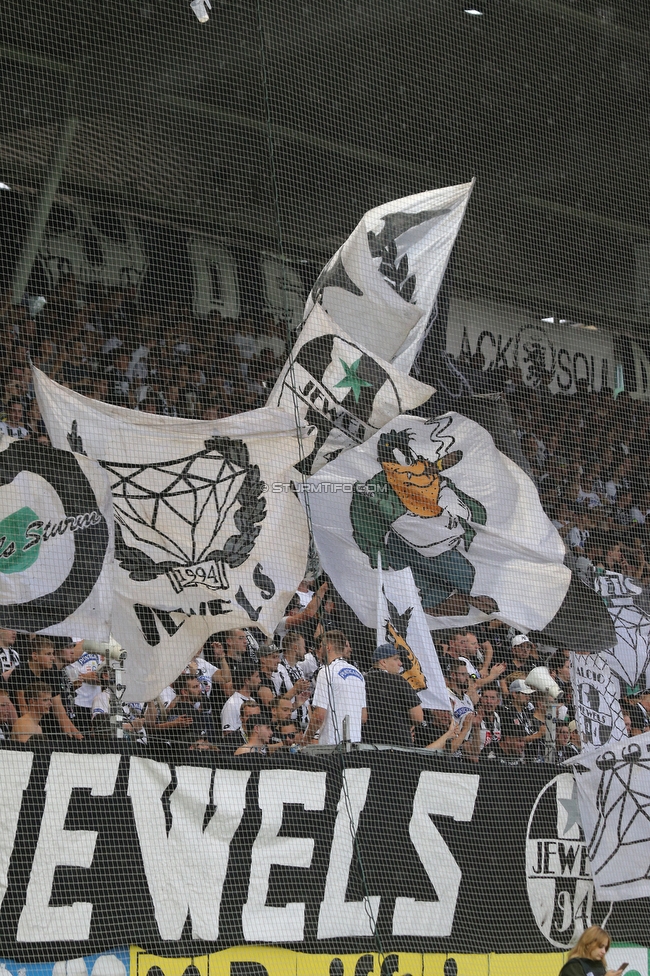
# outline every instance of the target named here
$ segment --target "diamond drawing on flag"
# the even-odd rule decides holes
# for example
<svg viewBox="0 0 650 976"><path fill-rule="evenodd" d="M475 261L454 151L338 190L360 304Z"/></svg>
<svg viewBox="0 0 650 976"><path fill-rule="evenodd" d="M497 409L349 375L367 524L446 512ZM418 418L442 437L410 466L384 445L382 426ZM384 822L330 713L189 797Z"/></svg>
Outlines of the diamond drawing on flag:
<svg viewBox="0 0 650 976"><path fill-rule="evenodd" d="M205 442L205 450L176 460L141 465L101 461L102 465L112 477L111 485L116 523L116 556L122 568L128 570L132 579L148 580L175 569L213 561L235 568L247 559L260 532L259 523L267 516L263 493L266 488L257 466L249 463L248 450L244 442L216 436ZM232 534L218 548L218 536L230 530ZM124 538L125 531L138 546L129 545ZM168 557L157 563L150 553ZM222 575L220 589L227 585Z"/></svg>
<svg viewBox="0 0 650 976"><path fill-rule="evenodd" d="M188 564L200 562L205 556L235 503L237 492L246 474L246 470L233 464L214 450L171 462L152 465L117 465L104 463L106 470L118 479L111 485L113 495L115 516L139 540L178 558Z"/></svg>
<svg viewBox="0 0 650 976"><path fill-rule="evenodd" d="M596 797L597 820L589 843L589 854L595 878L607 869L610 875L617 859L625 859L627 866L623 873L625 881L647 879L650 869L650 758L643 757L641 747L636 743L631 743L618 758L613 752L606 752L595 759L601 775ZM605 837L609 838L611 849L604 858L598 856ZM634 880L630 878L632 862L640 872ZM606 886L616 887L617 882L610 880ZM581 772L576 761L576 771Z"/></svg>

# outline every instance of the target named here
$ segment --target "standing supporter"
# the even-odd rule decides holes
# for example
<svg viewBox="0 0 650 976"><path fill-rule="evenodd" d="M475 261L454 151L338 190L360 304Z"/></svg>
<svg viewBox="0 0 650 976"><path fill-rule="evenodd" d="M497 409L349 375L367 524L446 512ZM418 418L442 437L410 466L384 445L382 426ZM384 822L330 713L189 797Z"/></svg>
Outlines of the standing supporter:
<svg viewBox="0 0 650 976"><path fill-rule="evenodd" d="M308 729L311 712L309 701L311 696L311 679L318 669L318 662L312 653L306 653L304 636L296 631L289 631L282 640L282 651L278 670L281 680L281 689L283 693L290 692L296 707L292 714L292 720L298 722L302 730Z"/></svg>
<svg viewBox="0 0 650 976"><path fill-rule="evenodd" d="M235 750L234 756L253 754L268 755L268 748L272 735L272 726L270 713L268 708L262 706L257 713L246 715L244 731L247 739L246 743Z"/></svg>
<svg viewBox="0 0 650 976"><path fill-rule="evenodd" d="M558 724L556 728L555 751L556 749L556 761L557 765L561 765L567 760L579 755L579 751L570 743L570 730L567 724Z"/></svg>
<svg viewBox="0 0 650 976"><path fill-rule="evenodd" d="M15 720L11 735L12 740L25 743L34 735L41 735L44 731L41 724L52 708L52 695L49 685L36 679L27 686L24 693L24 704L21 716Z"/></svg>
<svg viewBox="0 0 650 976"><path fill-rule="evenodd" d="M278 696L292 698L291 690L281 692L282 686L282 678L278 671L278 667L280 660L280 654L275 644L264 644L259 649L259 663L260 683L257 692L257 697L261 705L269 706L272 700Z"/></svg>
<svg viewBox="0 0 650 976"><path fill-rule="evenodd" d="M16 631L0 628L0 668L2 673L2 677L5 682L9 680L14 669L20 665L20 658L18 652L14 646L17 635Z"/></svg>
<svg viewBox="0 0 650 976"><path fill-rule="evenodd" d="M18 716L16 709L9 696L8 690L3 686L0 685L0 741L5 741L10 738L13 726Z"/></svg>
<svg viewBox="0 0 650 976"><path fill-rule="evenodd" d="M470 679L465 662L460 660L454 662L448 667L446 681L453 717L459 724L461 731L459 735L453 739L451 746L451 753L462 752L463 756L472 758L478 755L480 740L477 727L474 723L475 709L478 698L476 692L470 695Z"/></svg>
<svg viewBox="0 0 650 976"><path fill-rule="evenodd" d="M368 720L363 729L362 741L374 744L387 744L408 747L413 746L412 726L421 724L424 718L422 706L418 695L401 675L402 666L400 655L392 644L383 644L375 650L373 657L373 667L365 676L365 684Z"/></svg>
<svg viewBox="0 0 650 976"><path fill-rule="evenodd" d="M193 748L209 743L210 734L209 721L209 711L205 706L205 698L198 678L190 674L184 673L173 683L176 695L167 712L168 717L186 720L173 725L169 724L166 730L166 736L171 743L181 743Z"/></svg>
<svg viewBox="0 0 650 976"><path fill-rule="evenodd" d="M499 752L494 754L494 760L506 766L518 766L525 763L525 735L522 727L513 717L513 713L504 711L501 718L501 736Z"/></svg>
<svg viewBox="0 0 650 976"><path fill-rule="evenodd" d="M251 662L242 661L237 668L233 676L233 682L236 688L221 710L221 727L225 735L237 732L241 729L241 706L244 701L254 701L253 693L260 687L260 676L258 668Z"/></svg>
<svg viewBox="0 0 650 976"><path fill-rule="evenodd" d="M527 757L537 757L538 745L539 740L544 740L546 733L546 725L534 715L534 711L530 706L532 697L535 693L535 689L527 685L523 679L516 679L509 685L509 692L511 703L511 707L508 712L512 725L521 730L521 735L524 739L524 746L527 750Z"/></svg>
<svg viewBox="0 0 650 976"><path fill-rule="evenodd" d="M99 654L87 652L82 649L82 653L72 664L68 665L66 670L75 691L74 707L76 724L82 733L90 731L92 719L92 704L100 682L97 672L104 659Z"/></svg>
<svg viewBox="0 0 650 976"><path fill-rule="evenodd" d="M49 734L64 734L71 738L82 739L83 737L79 729L73 724L65 710L61 700L61 683L59 672L54 669L54 649L49 639L41 635L36 635L29 641L29 656L27 664L22 665L13 672L7 686L11 698L19 714L23 715L27 707L28 696L31 685L36 681L47 686L51 697L51 716L45 724L45 731Z"/></svg>
<svg viewBox="0 0 650 976"><path fill-rule="evenodd" d="M333 631L325 634L322 641L322 647L327 665L319 672L312 701L312 715L307 736L309 740L319 733L318 743L322 745L336 745L343 741L346 719L349 730L349 741L360 742L362 726L367 720L365 681L361 672L350 662L351 648L346 636L341 631Z"/></svg>
<svg viewBox="0 0 650 976"><path fill-rule="evenodd" d="M525 676L529 673L533 666L530 662L530 654L535 650L534 646L527 636L519 634L512 638L509 660L505 662L507 664L506 673L500 683L502 692L505 697L509 691L509 686L516 676L522 675Z"/></svg>
<svg viewBox="0 0 650 976"><path fill-rule="evenodd" d="M501 704L501 696L497 685L492 685L483 689L478 710L480 718L479 732L481 755L482 760L499 751L501 736L501 719L497 710Z"/></svg>

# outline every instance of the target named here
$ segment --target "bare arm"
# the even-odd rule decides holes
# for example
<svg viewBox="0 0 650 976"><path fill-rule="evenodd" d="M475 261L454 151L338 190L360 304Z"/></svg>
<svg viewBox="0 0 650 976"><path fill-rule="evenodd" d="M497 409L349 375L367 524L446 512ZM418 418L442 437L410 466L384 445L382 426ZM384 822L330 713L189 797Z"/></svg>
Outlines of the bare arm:
<svg viewBox="0 0 650 976"><path fill-rule="evenodd" d="M63 733L72 738L82 740L83 736L73 724L63 706L60 695L52 698L52 710Z"/></svg>

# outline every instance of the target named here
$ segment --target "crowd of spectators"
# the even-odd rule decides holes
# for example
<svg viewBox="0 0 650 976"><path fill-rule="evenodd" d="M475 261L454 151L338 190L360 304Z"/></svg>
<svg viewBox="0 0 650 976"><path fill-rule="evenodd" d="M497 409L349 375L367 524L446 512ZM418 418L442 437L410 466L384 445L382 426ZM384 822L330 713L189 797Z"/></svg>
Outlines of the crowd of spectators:
<svg viewBox="0 0 650 976"><path fill-rule="evenodd" d="M88 396L117 405L168 416L195 419L216 419L263 406L286 358L286 330L269 315L258 320L243 315L239 320L223 319L216 311L198 327L190 309L170 302L163 310L139 310L134 289L105 289L99 284L83 290L71 276L61 282L40 313L31 319L27 305L8 306L0 320L0 419L3 431L19 437L35 436L46 443L47 433L34 398L29 360L55 381Z"/></svg>
<svg viewBox="0 0 650 976"><path fill-rule="evenodd" d="M516 765L534 762L560 762L581 750L573 709L567 650L540 646L500 622L433 634L449 692L450 712L424 711L417 695L401 675L403 662L393 646L384 644L369 657L356 649L354 632L345 632L326 583L316 589L306 580L297 592L272 643L253 629L214 635L187 668L154 702L125 704L122 718L125 735L141 743L153 741L230 754L293 752L306 745L335 745L342 741L443 750L462 762ZM263 405L286 358L285 328L271 319L225 321L216 312L198 328L189 310L170 303L163 311L139 310L134 291L96 287L83 292L72 277L62 281L40 314L31 319L26 306L7 307L0 321L0 432L49 444L33 391L29 360L56 381L86 395L122 406L170 416L214 420ZM511 370L499 382L543 506L563 538L576 569L586 572L612 568L634 582L641 604L650 592L650 404L605 389L594 395L579 383L576 395L552 397L545 388L524 386L519 370ZM0 737L23 742L40 733L78 738L110 732L109 668L100 656L84 650L83 641L23 635L0 629ZM544 664L564 694L550 729L547 717L551 699L525 682L531 668ZM631 735L650 727L650 693L636 691L623 712ZM480 355L460 367L482 370Z"/></svg>

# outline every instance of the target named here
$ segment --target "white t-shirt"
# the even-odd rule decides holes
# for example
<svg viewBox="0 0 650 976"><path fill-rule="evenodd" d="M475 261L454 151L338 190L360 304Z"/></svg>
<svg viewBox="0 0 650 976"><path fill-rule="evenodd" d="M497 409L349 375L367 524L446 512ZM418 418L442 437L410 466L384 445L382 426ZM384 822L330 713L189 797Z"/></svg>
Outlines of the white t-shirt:
<svg viewBox="0 0 650 976"><path fill-rule="evenodd" d="M163 689L158 697L167 708L171 703L177 696L173 689L170 685Z"/></svg>
<svg viewBox="0 0 650 976"><path fill-rule="evenodd" d="M467 740L471 734L472 730L472 726L471 721L465 719L469 713L475 713L474 704L466 693L461 700L448 688L448 692L454 717L462 727L463 721L466 721L466 731L463 741Z"/></svg>
<svg viewBox="0 0 650 976"><path fill-rule="evenodd" d="M350 741L361 742L362 718L362 711L366 706L366 697L365 680L362 674L354 665L342 658L338 658L328 666L323 668L319 673L312 702L313 706L325 709L327 713L319 735L319 744L324 745L335 745L342 741L344 718L349 717L349 731Z"/></svg>
<svg viewBox="0 0 650 976"><path fill-rule="evenodd" d="M197 677L201 685L203 693L209 697L212 689L212 680L213 676L219 669L204 659L197 656L194 660L197 666Z"/></svg>
<svg viewBox="0 0 650 976"><path fill-rule="evenodd" d="M77 661L67 666L66 669L68 676L72 682L77 681L84 671L91 671L96 673L103 659L100 655L84 652ZM75 706L92 709L93 702L98 690L99 685L86 682L82 682L76 693L75 700Z"/></svg>
<svg viewBox="0 0 650 976"><path fill-rule="evenodd" d="M230 697L224 705L221 711L221 724L223 732L234 732L242 728L240 711L242 703L246 701L253 701L253 697L243 696L240 692L236 691Z"/></svg>

